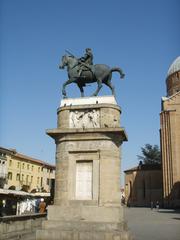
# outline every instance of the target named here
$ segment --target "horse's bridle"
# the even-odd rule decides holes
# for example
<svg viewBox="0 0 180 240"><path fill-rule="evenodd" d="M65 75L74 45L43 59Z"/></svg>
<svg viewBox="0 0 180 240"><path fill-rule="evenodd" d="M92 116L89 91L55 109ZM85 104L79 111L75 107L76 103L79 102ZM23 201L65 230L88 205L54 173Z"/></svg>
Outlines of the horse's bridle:
<svg viewBox="0 0 180 240"><path fill-rule="evenodd" d="M62 59L62 65L58 66L62 69L64 69L64 68L67 64L67 62L65 58L67 57L65 56L63 56Z"/></svg>

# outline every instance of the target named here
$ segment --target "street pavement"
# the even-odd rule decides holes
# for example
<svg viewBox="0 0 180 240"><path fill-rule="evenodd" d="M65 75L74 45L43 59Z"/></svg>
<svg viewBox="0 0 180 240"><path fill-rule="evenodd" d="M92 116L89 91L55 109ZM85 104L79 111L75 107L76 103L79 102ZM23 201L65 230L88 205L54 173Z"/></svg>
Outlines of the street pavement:
<svg viewBox="0 0 180 240"><path fill-rule="evenodd" d="M159 209L159 212L155 209L151 210L150 208L129 208L125 207L124 210L124 214L126 222L127 220L128 227L135 240L180 240L180 211L169 210L165 209Z"/></svg>

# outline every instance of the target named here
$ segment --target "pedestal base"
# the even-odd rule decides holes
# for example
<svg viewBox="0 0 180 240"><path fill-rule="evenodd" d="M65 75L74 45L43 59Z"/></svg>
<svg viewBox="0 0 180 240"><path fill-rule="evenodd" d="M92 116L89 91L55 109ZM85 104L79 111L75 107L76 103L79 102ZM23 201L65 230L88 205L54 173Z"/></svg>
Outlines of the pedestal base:
<svg viewBox="0 0 180 240"><path fill-rule="evenodd" d="M132 239L129 234L129 232L123 229L123 228L111 223L107 224L101 223L98 224L94 223L88 223L64 222L60 222L52 221L51 224L56 226L58 225L57 229L55 227L47 229L42 230L38 230L36 233L36 239L39 240L128 240Z"/></svg>
<svg viewBox="0 0 180 240"><path fill-rule="evenodd" d="M50 206L48 210L48 220L43 222L42 229L36 232L36 240L98 240L130 240L131 238L127 228L126 224L123 220L123 209L120 207L107 207L89 206L85 206L80 206Z"/></svg>

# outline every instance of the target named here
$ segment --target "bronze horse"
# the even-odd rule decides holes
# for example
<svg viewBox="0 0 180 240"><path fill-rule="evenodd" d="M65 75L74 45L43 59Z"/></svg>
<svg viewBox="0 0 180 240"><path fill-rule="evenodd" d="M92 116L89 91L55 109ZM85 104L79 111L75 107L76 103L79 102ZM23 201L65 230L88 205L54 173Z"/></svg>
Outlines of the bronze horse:
<svg viewBox="0 0 180 240"><path fill-rule="evenodd" d="M81 97L84 97L84 92L83 87L88 83L90 83L97 82L97 86L98 85L96 90L92 96L97 96L97 95L102 87L102 83L106 84L111 90L113 95L115 95L115 93L114 86L111 84L112 72L119 72L121 78L124 78L125 75L121 69L117 67L110 68L110 67L104 64L97 64L90 66L87 67L87 71L86 68L82 72L80 76L79 75L79 63L78 59L72 56L64 55L62 58L62 62L59 66L60 69L64 69L65 66L67 66L67 70L69 79L63 84L62 94L65 99L67 97L66 90L65 91L66 86L72 83L76 83L77 84L79 88L81 93Z"/></svg>

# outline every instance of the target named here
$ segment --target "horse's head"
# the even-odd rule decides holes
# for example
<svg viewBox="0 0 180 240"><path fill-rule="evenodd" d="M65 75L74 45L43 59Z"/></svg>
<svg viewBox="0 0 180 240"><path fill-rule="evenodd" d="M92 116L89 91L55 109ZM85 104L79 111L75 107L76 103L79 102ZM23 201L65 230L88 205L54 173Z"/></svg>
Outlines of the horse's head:
<svg viewBox="0 0 180 240"><path fill-rule="evenodd" d="M60 69L64 69L65 66L68 66L69 69L70 67L70 69L77 65L78 61L75 57L66 55L65 55L63 56L62 57L61 64L59 66Z"/></svg>
<svg viewBox="0 0 180 240"><path fill-rule="evenodd" d="M65 65L66 67L68 63L67 59L67 55L63 55L65 56L62 56L61 63L59 66L60 69L64 69Z"/></svg>

